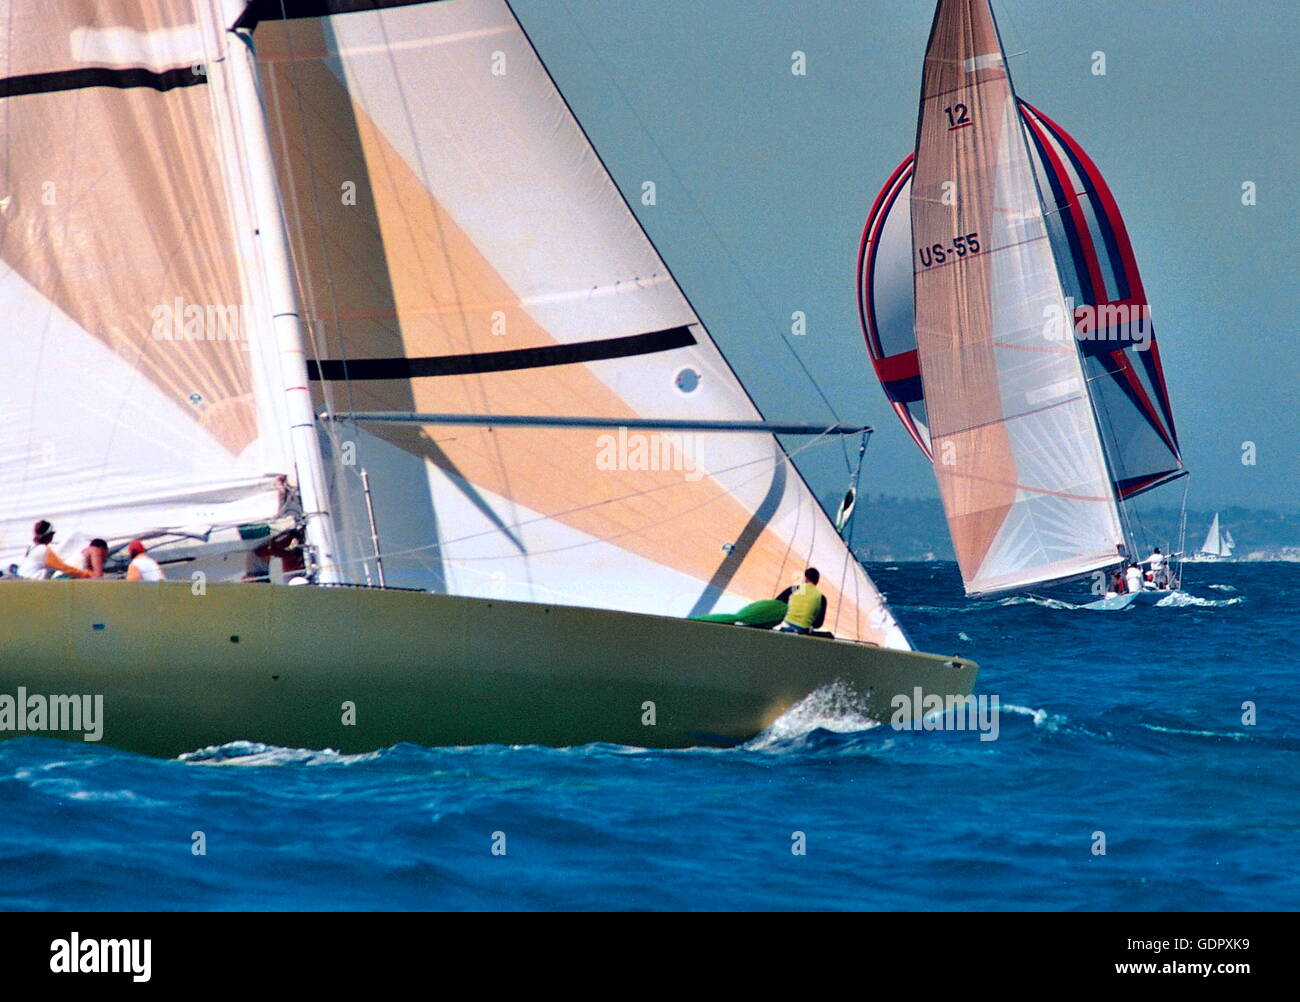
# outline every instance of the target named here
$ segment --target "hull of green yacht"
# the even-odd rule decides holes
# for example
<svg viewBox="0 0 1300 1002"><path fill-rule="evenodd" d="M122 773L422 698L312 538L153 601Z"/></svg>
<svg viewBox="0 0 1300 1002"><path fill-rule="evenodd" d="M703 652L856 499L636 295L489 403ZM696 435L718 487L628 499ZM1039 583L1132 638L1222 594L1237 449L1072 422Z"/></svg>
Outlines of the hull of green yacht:
<svg viewBox="0 0 1300 1002"><path fill-rule="evenodd" d="M599 741L653 748L727 744L749 740L809 693L836 682L846 685L872 718L891 720L895 695L956 696L970 694L978 668L971 661L738 627L611 611L375 589L213 584L197 595L188 583L142 584L60 581L0 585L0 703L0 737L39 735L82 741L90 730L107 745L164 757L240 739L285 746L367 751L406 741L430 746L492 743L567 746ZM74 701L87 719L71 718Z"/></svg>

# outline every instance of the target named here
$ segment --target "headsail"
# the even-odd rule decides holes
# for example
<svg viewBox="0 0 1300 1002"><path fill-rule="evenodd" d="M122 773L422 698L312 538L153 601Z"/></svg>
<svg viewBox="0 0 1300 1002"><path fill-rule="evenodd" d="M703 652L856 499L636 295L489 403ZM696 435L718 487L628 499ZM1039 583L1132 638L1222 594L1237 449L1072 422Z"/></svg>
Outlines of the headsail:
<svg viewBox="0 0 1300 1002"><path fill-rule="evenodd" d="M1032 582L1078 574L1116 562L1124 538L1080 360L1070 332L1065 301L1005 59L988 0L940 0L926 57L911 196L916 339L938 481L962 575L971 594L1016 588Z"/></svg>
<svg viewBox="0 0 1300 1002"><path fill-rule="evenodd" d="M1016 98L988 0L940 0L927 53L917 147L886 182L869 215L859 257L859 303L863 328L878 376L897 414L934 465L968 592L983 593L1073 576L1119 560L1128 546L1119 501L1180 476L1183 468L1147 305L1125 226L1108 187L1079 144L1046 116Z"/></svg>
<svg viewBox="0 0 1300 1002"><path fill-rule="evenodd" d="M0 59L0 299L0 338L10 380L0 407L0 566L8 566L30 541L32 521L47 517L59 528L119 539L159 528L206 528L269 518L282 506L282 481L294 473L257 334L260 314L251 252L233 222L241 214L243 193L226 168L237 159L204 68L221 46L218 25L207 3L173 0L108 5L87 0L10 4Z"/></svg>
<svg viewBox="0 0 1300 1002"><path fill-rule="evenodd" d="M610 418L610 429L338 424L338 510L353 520L351 577L363 574L369 539L356 515L356 469L365 465L374 490L388 580L467 594L677 614L714 612L778 593L805 565L818 565L832 607L826 624L838 635L906 647L891 614L779 444L770 434L644 434L617 427L621 418L745 420L760 416L626 204L506 3L501 0L450 0L330 14L331 4L292 4L290 13L319 15L261 22L255 36L303 302L320 357L312 369L321 409L482 415L520 414Z"/></svg>
<svg viewBox="0 0 1300 1002"><path fill-rule="evenodd" d="M1117 497L1126 499L1169 481L1183 471L1154 329L1127 230L1114 198L1099 170L1077 141L1044 114L1021 100L1019 105L1040 190L1053 204L1045 217L1064 285L1073 304L1091 394L1112 469L1112 488ZM903 424L928 458L932 458L913 319L912 254L909 205L913 155L908 156L886 182L867 217L859 255L859 304L862 329L881 385ZM1132 336L1129 321L1137 319L1140 330Z"/></svg>

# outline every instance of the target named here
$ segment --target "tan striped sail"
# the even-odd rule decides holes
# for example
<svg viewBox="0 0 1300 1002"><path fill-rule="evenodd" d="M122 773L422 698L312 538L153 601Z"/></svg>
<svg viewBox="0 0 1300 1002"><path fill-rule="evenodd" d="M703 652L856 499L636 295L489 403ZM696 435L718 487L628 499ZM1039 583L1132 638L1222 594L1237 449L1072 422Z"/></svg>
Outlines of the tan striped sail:
<svg viewBox="0 0 1300 1002"><path fill-rule="evenodd" d="M261 23L254 33L304 308L313 333L321 407L333 410L608 417L611 428L337 425L336 505L355 580L367 570L369 541L356 496L356 471L364 465L372 481L388 580L460 593L678 615L735 610L748 601L773 597L808 565L818 566L830 605L826 626L838 635L902 648L908 645L881 598L771 434L659 433L619 429L620 418L759 419L757 411L619 193L508 6L500 0L447 1Z"/></svg>
<svg viewBox="0 0 1300 1002"><path fill-rule="evenodd" d="M281 505L276 476L293 476L277 422L259 418L266 375L254 343L256 305L246 285L250 265L234 223L242 209L227 166L233 160L204 67L219 46L215 5L176 0L108 4L86 0L45 0L6 5L0 49L0 334L8 377L0 405L0 565L7 567L30 541L32 521L49 518L60 530L122 538L164 527L204 528L270 517Z"/></svg>
<svg viewBox="0 0 1300 1002"><path fill-rule="evenodd" d="M926 56L910 203L912 225L916 340L937 478L961 572L969 593L987 593L1080 574L1115 563L1124 537L1050 241L1005 58L988 0L939 0Z"/></svg>

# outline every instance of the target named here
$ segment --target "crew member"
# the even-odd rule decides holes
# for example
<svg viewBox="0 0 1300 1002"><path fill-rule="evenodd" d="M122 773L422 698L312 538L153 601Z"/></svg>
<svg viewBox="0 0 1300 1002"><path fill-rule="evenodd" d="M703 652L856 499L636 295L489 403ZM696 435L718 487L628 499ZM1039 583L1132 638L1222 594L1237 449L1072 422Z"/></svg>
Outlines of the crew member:
<svg viewBox="0 0 1300 1002"><path fill-rule="evenodd" d="M132 541L128 546L128 555L132 558L127 570L126 581L134 581L155 582L164 580L165 576L159 563L147 554L145 546L142 541L137 539Z"/></svg>
<svg viewBox="0 0 1300 1002"><path fill-rule="evenodd" d="M827 602L824 596L816 586L820 576L817 568L807 568L804 573L802 583L782 591L777 600L787 602L787 613L782 623L777 627L778 631L806 634L821 627L824 622Z"/></svg>
<svg viewBox="0 0 1300 1002"><path fill-rule="evenodd" d="M30 580L45 580L57 571L70 577L83 578L91 576L89 571L73 567L63 560L53 547L55 533L50 522L41 519L33 526L33 542L26 552L22 561L18 566L18 576Z"/></svg>
<svg viewBox="0 0 1300 1002"><path fill-rule="evenodd" d="M1127 591L1134 594L1139 593L1143 590L1143 573L1139 565L1135 564L1130 564L1125 572L1126 578Z"/></svg>
<svg viewBox="0 0 1300 1002"><path fill-rule="evenodd" d="M1157 546L1149 559L1154 584L1159 590L1169 587L1169 562Z"/></svg>
<svg viewBox="0 0 1300 1002"><path fill-rule="evenodd" d="M89 572L88 576L92 578L102 578L104 574L104 568L108 554L108 544L103 538L94 538L81 552L83 569Z"/></svg>

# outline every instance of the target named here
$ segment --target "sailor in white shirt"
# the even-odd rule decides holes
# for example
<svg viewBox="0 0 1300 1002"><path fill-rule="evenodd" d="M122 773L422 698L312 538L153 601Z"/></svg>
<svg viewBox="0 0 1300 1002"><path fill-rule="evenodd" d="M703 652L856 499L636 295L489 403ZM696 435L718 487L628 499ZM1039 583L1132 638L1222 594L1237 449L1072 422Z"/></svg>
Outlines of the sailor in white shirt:
<svg viewBox="0 0 1300 1002"><path fill-rule="evenodd" d="M159 563L147 554L145 545L138 539L132 541L128 547L128 553L132 558L126 574L126 581L134 581L155 582L164 580L165 576Z"/></svg>
<svg viewBox="0 0 1300 1002"><path fill-rule="evenodd" d="M1159 547L1155 547L1152 555L1147 559L1152 572L1153 580L1158 588L1164 588L1167 584L1165 569L1166 559Z"/></svg>
<svg viewBox="0 0 1300 1002"><path fill-rule="evenodd" d="M91 576L89 572L72 566L63 560L58 550L65 549L62 542L56 544L53 526L47 520L40 520L33 526L33 542L17 567L17 575L22 578L33 580L45 580L58 571L68 577L82 578Z"/></svg>
<svg viewBox="0 0 1300 1002"><path fill-rule="evenodd" d="M1143 574L1139 565L1135 564L1131 564L1126 570L1125 574L1128 593L1137 593L1143 591Z"/></svg>

